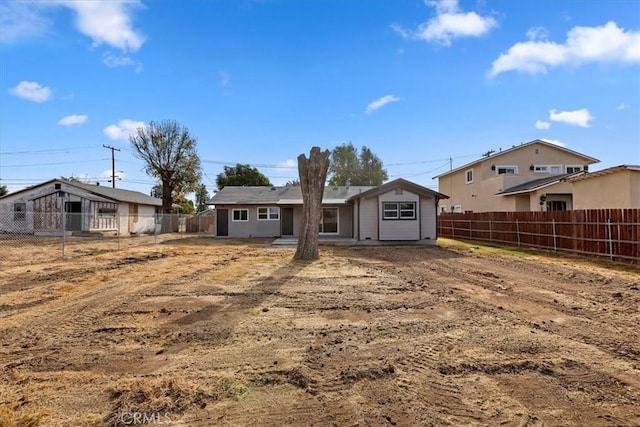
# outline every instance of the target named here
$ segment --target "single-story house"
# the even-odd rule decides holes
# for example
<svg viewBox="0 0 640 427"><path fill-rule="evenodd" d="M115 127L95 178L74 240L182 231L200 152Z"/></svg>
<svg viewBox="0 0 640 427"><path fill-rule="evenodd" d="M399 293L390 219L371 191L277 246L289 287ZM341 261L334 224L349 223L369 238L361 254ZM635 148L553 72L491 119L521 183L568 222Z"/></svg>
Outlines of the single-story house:
<svg viewBox="0 0 640 427"><path fill-rule="evenodd" d="M326 186L323 195L321 220L319 230L321 236L352 239L358 241L418 241L426 243L435 243L437 236L436 232L437 208L439 200L448 198L448 196L403 179L397 179L376 187L348 186ZM246 237L297 237L300 232L303 202L301 188L297 186L226 186L216 193L208 202L216 208L216 236L241 238Z"/></svg>
<svg viewBox="0 0 640 427"><path fill-rule="evenodd" d="M606 208L635 209L640 208L640 165L620 165L596 171L571 177L567 179L573 186L573 209L602 209Z"/></svg>
<svg viewBox="0 0 640 427"><path fill-rule="evenodd" d="M32 233L38 235L61 235L63 228L67 233L96 232L113 232L117 231L121 234L154 233L156 226L156 216L162 205L162 200L139 192L59 179L53 179L0 197L0 232L9 233Z"/></svg>

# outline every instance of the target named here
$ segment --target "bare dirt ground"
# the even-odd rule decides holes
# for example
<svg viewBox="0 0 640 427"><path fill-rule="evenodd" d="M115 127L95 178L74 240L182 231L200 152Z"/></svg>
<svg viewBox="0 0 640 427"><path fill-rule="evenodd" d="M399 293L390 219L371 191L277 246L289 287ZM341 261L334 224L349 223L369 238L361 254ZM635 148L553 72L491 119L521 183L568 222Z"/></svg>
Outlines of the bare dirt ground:
<svg viewBox="0 0 640 427"><path fill-rule="evenodd" d="M267 242L185 239L113 252L88 251L71 259L48 262L3 262L0 272L0 425L86 426L151 424L203 426L219 425L398 426L482 425L530 426L555 425L597 426L640 425L640 276L638 268L615 269L572 258L554 258L453 244L449 247L322 247L319 262L292 262L293 249L271 247ZM12 256L29 260L29 253L23 248Z"/></svg>

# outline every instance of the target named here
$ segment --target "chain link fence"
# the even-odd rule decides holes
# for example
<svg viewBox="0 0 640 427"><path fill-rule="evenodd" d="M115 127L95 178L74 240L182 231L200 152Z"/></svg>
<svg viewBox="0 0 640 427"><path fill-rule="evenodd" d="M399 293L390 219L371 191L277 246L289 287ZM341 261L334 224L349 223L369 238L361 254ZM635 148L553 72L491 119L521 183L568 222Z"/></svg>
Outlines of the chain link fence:
<svg viewBox="0 0 640 427"><path fill-rule="evenodd" d="M97 254L122 250L136 246L157 244L170 240L196 236L213 236L215 228L215 217L211 215L156 214L152 215L124 215L113 212L102 212L94 214L76 213L13 211L0 211L0 267L50 261L63 258Z"/></svg>

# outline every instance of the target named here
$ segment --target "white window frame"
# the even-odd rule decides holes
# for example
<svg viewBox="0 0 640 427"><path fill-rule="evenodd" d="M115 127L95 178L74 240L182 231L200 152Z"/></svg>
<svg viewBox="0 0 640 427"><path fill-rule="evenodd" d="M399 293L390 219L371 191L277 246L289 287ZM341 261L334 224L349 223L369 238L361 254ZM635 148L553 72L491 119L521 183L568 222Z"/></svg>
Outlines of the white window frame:
<svg viewBox="0 0 640 427"><path fill-rule="evenodd" d="M582 165L566 165L565 168L565 173L575 173L584 171L584 166ZM578 168L579 170L571 172L569 172L569 168Z"/></svg>
<svg viewBox="0 0 640 427"><path fill-rule="evenodd" d="M518 166L516 165L497 165L495 171L496 175L504 174L507 175L517 175L518 173ZM500 169L509 170L513 169L513 173L506 172L502 173L499 173Z"/></svg>
<svg viewBox="0 0 640 427"><path fill-rule="evenodd" d="M447 207L448 209L447 205L440 205L440 212L443 213L447 213Z"/></svg>
<svg viewBox="0 0 640 427"><path fill-rule="evenodd" d="M417 206L416 202L410 201L403 201L397 202L384 201L382 204L382 220L415 220L417 217ZM387 213L396 213L392 216L387 216ZM405 215L408 213L412 214L409 216ZM394 205L394 208L391 208L390 205Z"/></svg>
<svg viewBox="0 0 640 427"><path fill-rule="evenodd" d="M239 208L237 209L232 209L232 214L231 218L232 222L248 222L249 220L249 210L245 208ZM240 212L239 219L235 219L235 214L236 212ZM242 214L243 210L246 214L246 219L242 219Z"/></svg>
<svg viewBox="0 0 640 427"><path fill-rule="evenodd" d="M474 171L473 169L469 169L465 171L465 183L468 184L473 183L474 181ZM471 179L469 179L469 172L471 176Z"/></svg>
<svg viewBox="0 0 640 427"><path fill-rule="evenodd" d="M279 207L258 207L257 212L257 217L258 221L276 221L280 219L280 211Z"/></svg>
<svg viewBox="0 0 640 427"><path fill-rule="evenodd" d="M454 205L452 209L452 213L463 213L462 209L462 205Z"/></svg>
<svg viewBox="0 0 640 427"><path fill-rule="evenodd" d="M552 174L552 168L558 168L558 174L562 173L562 165L560 164L537 164L539 165L534 165L534 171L532 172L539 174Z"/></svg>

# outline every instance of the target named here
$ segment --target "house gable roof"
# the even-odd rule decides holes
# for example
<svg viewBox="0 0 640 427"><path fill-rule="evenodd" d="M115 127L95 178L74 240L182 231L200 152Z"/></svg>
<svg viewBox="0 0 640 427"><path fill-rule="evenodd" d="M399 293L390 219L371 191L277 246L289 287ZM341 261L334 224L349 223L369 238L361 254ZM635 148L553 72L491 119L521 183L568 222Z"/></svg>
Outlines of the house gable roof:
<svg viewBox="0 0 640 427"><path fill-rule="evenodd" d="M447 199L450 197L443 194L406 180L399 177L398 179L388 182L377 187L374 187L367 191L358 194L351 197L349 200L354 200L358 198L368 198L375 197L398 188L402 188L419 195L426 197L440 199Z"/></svg>
<svg viewBox="0 0 640 427"><path fill-rule="evenodd" d="M220 190L209 200L208 204L215 205L231 204L242 205L253 204L268 205L303 204L301 187L297 186L225 186ZM369 186L325 186L323 196L323 204L344 204L352 196L374 188Z"/></svg>
<svg viewBox="0 0 640 427"><path fill-rule="evenodd" d="M436 176L432 179L443 177L457 172L466 169L473 167L473 166L489 159L494 159L503 155L528 147L532 145L539 144L581 157L585 159L590 164L599 162L599 160L597 159L552 143L537 139L532 141L518 145L483 158L479 159L456 168Z"/></svg>
<svg viewBox="0 0 640 427"><path fill-rule="evenodd" d="M583 174L568 179L572 182L585 180L589 179L603 176L627 170L632 171L640 172L640 165L620 165L600 170Z"/></svg>
<svg viewBox="0 0 640 427"><path fill-rule="evenodd" d="M102 201L123 202L156 206L162 206L162 200L136 191L107 187L96 185L86 184L74 181L69 181L61 179L53 179L34 185L18 191L8 194L2 197L8 197L59 182L78 189L78 195L94 200Z"/></svg>

